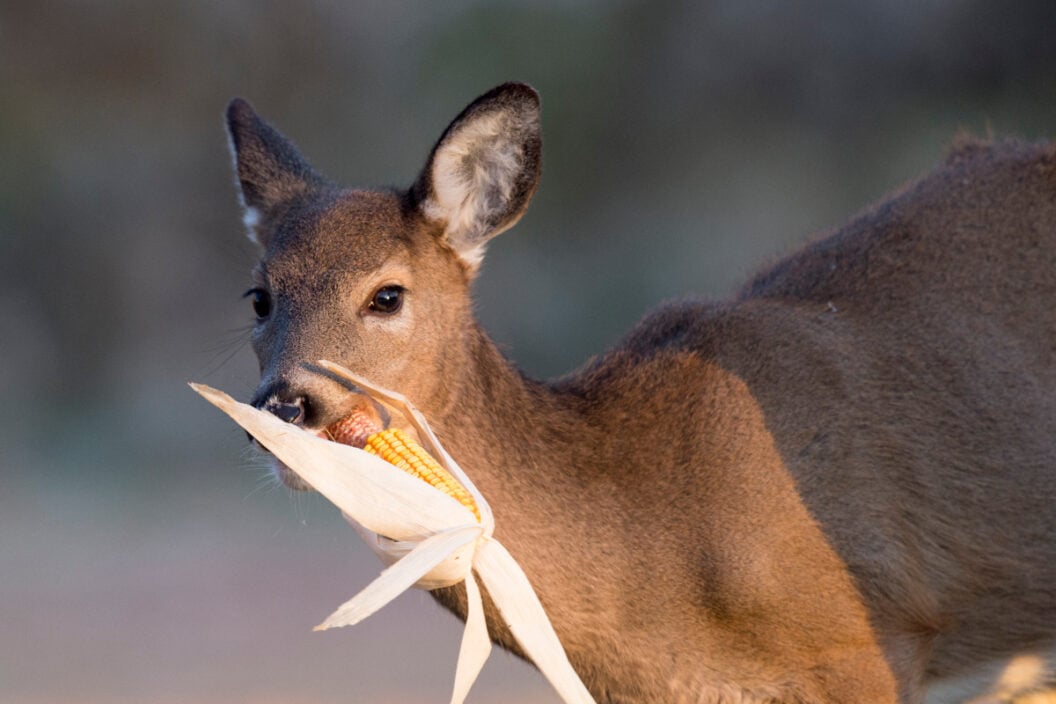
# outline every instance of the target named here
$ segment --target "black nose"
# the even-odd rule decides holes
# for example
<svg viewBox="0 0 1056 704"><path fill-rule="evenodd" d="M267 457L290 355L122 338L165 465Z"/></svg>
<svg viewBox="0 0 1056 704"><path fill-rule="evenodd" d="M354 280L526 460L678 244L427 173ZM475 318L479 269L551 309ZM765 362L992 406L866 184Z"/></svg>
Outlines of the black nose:
<svg viewBox="0 0 1056 704"><path fill-rule="evenodd" d="M267 399L260 408L273 414L285 422L303 425L305 420L307 400L304 396L298 396L291 399L283 399L273 395Z"/></svg>

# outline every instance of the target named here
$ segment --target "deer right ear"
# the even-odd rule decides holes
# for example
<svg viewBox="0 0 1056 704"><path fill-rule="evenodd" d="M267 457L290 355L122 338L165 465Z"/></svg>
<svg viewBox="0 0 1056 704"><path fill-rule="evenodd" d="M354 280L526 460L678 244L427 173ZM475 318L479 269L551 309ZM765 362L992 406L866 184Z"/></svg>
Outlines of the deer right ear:
<svg viewBox="0 0 1056 704"><path fill-rule="evenodd" d="M493 89L470 104L449 126L436 145L425 167L411 191L414 202L425 217L444 226L444 239L471 269L475 270L481 261L486 242L515 224L526 209L537 187L541 166L541 141L539 96L532 88L524 84L508 83Z"/></svg>
<svg viewBox="0 0 1056 704"><path fill-rule="evenodd" d="M226 123L230 147L237 179L239 198L244 210L243 218L249 238L264 247L258 226L276 206L286 202L325 182L311 167L293 144L280 133L260 118L246 101L236 97L229 105L226 112Z"/></svg>

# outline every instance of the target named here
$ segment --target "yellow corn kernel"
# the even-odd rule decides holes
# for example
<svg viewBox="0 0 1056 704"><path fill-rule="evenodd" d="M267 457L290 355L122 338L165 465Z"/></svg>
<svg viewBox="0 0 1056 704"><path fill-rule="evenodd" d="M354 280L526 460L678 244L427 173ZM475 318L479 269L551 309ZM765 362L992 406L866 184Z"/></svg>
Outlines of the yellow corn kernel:
<svg viewBox="0 0 1056 704"><path fill-rule="evenodd" d="M369 436L363 449L369 453L376 455L404 471L419 478L447 494L473 512L479 523L480 517L478 508L473 498L458 480L445 469L423 448L400 429L391 428L374 433Z"/></svg>

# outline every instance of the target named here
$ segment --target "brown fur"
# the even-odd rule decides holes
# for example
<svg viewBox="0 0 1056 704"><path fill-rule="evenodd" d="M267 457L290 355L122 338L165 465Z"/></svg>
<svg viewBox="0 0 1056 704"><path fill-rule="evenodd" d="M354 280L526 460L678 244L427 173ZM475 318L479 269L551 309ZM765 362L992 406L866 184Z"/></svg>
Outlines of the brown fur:
<svg viewBox="0 0 1056 704"><path fill-rule="evenodd" d="M1049 145L962 143L936 171L760 274L734 300L718 303L688 300L665 305L642 321L620 344L573 375L545 384L526 379L504 359L473 319L469 293L475 265L453 227L429 208L433 175L423 175L411 191L349 191L321 183L317 175L278 179L286 194L253 200L249 194L276 192L259 177L281 160L240 153L236 153L246 206L261 211L259 285L274 297L273 312L253 333L263 377L256 401L299 393L310 402L303 423L320 428L340 416L345 389L303 366L329 358L407 396L424 411L446 446L493 504L500 538L531 578L576 669L600 702L921 702L929 680L966 671L990 659L1052 643L1056 632L1056 156ZM538 166L538 143L522 150L512 195L478 220L509 226L528 204ZM458 118L465 124L492 111L537 111L530 88L506 85L486 95ZM364 308L374 289L393 281L407 288L404 309L384 319ZM228 117L233 135L255 130L242 102ZM460 614L464 593L452 587L434 595ZM495 145L473 136L466 165ZM508 633L495 630L492 637L516 651ZM438 146L460 137L457 120Z"/></svg>

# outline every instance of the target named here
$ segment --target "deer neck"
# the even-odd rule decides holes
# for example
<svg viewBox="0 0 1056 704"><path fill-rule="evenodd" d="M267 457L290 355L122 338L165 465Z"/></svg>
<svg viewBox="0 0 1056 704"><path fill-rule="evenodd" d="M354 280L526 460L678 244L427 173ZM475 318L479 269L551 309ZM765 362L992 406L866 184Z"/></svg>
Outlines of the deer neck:
<svg viewBox="0 0 1056 704"><path fill-rule="evenodd" d="M575 398L548 385L528 379L503 355L479 326L473 325L468 332L457 360L450 360L445 364L446 388L443 392L444 400L429 419L435 426L441 441L492 504L500 524L514 520L529 506L540 512L555 508L557 488L572 483L576 438L584 440L581 444L597 444L584 439L589 430Z"/></svg>

